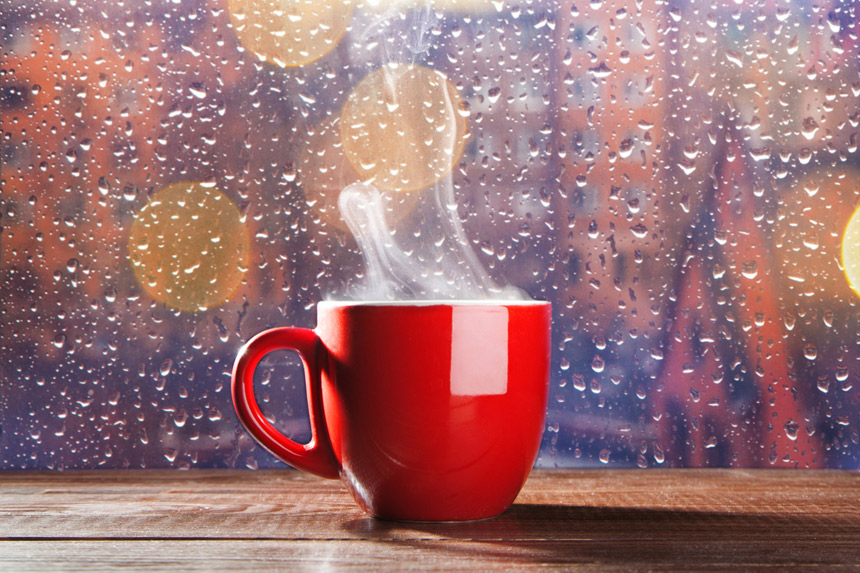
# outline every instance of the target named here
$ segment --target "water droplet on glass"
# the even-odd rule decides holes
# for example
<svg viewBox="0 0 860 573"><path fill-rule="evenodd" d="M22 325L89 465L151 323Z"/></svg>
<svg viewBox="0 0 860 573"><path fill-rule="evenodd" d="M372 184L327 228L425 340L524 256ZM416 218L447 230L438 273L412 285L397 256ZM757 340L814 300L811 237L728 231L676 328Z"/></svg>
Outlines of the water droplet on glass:
<svg viewBox="0 0 860 573"><path fill-rule="evenodd" d="M207 93L205 86L201 83L191 83L189 86L189 91L195 98L202 99L206 97Z"/></svg>
<svg viewBox="0 0 860 573"><path fill-rule="evenodd" d="M807 117L802 121L801 132L805 139L812 140L815 136L819 128L817 123L813 117Z"/></svg>
<svg viewBox="0 0 860 573"><path fill-rule="evenodd" d="M662 464L665 460L665 454L663 448L659 444L655 444L654 449L654 455L653 453L654 461L658 464Z"/></svg>
<svg viewBox="0 0 860 573"><path fill-rule="evenodd" d="M603 79L608 77L612 74L612 70L603 60L598 66L594 67L588 69L588 72L593 76L598 79Z"/></svg>
<svg viewBox="0 0 860 573"><path fill-rule="evenodd" d="M758 275L758 270L757 261L753 260L742 263L742 270L741 274L748 279L755 279Z"/></svg>
<svg viewBox="0 0 860 573"><path fill-rule="evenodd" d="M629 158L632 154L635 148L635 144L633 140L629 138L622 141L619 147L619 156L623 159Z"/></svg>
<svg viewBox="0 0 860 573"><path fill-rule="evenodd" d="M110 187L105 177L101 176L98 181L97 187L99 192L102 196L107 196L110 190Z"/></svg>
<svg viewBox="0 0 860 573"><path fill-rule="evenodd" d="M785 433L788 438L794 442L797 438L799 424L789 419L784 425Z"/></svg>
<svg viewBox="0 0 860 573"><path fill-rule="evenodd" d="M765 146L763 147L750 149L750 155L755 162L761 162L769 160L771 156L772 152L772 148L769 146Z"/></svg>
<svg viewBox="0 0 860 573"><path fill-rule="evenodd" d="M743 60L743 56L739 51L729 49L726 53L726 59L731 63L740 68L743 68L744 64Z"/></svg>
<svg viewBox="0 0 860 573"><path fill-rule="evenodd" d="M457 107L457 113L462 117L469 117L471 113L471 104L465 100L461 100Z"/></svg>

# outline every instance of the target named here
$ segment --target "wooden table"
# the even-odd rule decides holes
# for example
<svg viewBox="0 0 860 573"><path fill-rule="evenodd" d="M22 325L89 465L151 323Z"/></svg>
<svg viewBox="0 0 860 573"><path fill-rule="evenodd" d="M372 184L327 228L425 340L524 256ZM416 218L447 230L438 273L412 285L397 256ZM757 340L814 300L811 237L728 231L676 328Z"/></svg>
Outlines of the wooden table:
<svg viewBox="0 0 860 573"><path fill-rule="evenodd" d="M322 480L294 471L196 471L102 471L53 473L35 472L0 473L0 571L40 569L174 569L185 570L339 568L519 569L530 566L595 569L720 569L754 566L795 567L860 565L860 474L845 472L761 470L535 470L512 509L496 519L463 524L413 524L378 520L362 515L339 482Z"/></svg>

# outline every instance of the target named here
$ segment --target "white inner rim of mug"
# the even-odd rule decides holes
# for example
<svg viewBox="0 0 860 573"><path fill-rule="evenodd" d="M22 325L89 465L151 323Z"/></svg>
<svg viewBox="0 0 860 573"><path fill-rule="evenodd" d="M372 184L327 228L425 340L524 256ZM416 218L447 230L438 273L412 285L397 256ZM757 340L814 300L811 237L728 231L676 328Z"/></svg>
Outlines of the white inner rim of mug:
<svg viewBox="0 0 860 573"><path fill-rule="evenodd" d="M535 300L483 299L468 300L450 299L432 299L428 300L376 301L371 300L367 301L335 300L321 301L319 306L531 306L548 305L550 302Z"/></svg>

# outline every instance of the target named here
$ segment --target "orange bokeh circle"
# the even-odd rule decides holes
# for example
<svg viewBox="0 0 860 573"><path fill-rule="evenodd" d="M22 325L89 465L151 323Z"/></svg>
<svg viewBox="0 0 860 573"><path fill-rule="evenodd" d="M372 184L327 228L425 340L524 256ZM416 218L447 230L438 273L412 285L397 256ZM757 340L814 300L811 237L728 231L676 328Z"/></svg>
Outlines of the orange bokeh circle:
<svg viewBox="0 0 860 573"><path fill-rule="evenodd" d="M238 208L224 195L217 190L198 183L178 183L159 190L135 216L128 239L128 251L132 269L138 282L151 297L171 307L190 312L205 310L223 302L234 293L248 268L250 253L250 237Z"/></svg>

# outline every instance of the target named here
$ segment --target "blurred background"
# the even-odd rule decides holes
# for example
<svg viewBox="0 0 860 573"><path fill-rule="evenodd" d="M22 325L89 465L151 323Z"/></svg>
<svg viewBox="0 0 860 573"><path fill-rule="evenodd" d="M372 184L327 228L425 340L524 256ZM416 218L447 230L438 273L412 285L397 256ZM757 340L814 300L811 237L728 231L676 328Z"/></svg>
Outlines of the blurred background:
<svg viewBox="0 0 860 573"><path fill-rule="evenodd" d="M388 222L398 237L420 239L434 205L432 188L449 185L470 246L494 280L553 303L553 364L547 423L539 467L818 467L856 469L860 452L860 311L860 221L851 219L860 203L858 6L854 1L665 1L343 0L319 4L300 0L0 1L0 468L283 467L244 433L232 409L229 388L232 361L244 341L267 326L314 326L316 301L348 292L365 270L358 248L336 208L338 191L354 181L373 180L386 194ZM272 354L258 370L258 392L266 415L292 437L308 439L302 371L293 354Z"/></svg>

